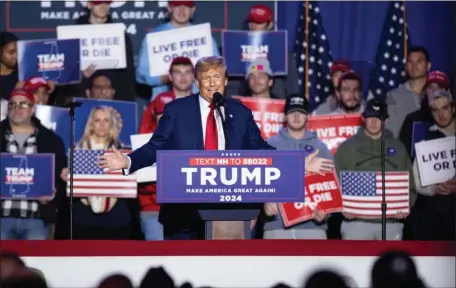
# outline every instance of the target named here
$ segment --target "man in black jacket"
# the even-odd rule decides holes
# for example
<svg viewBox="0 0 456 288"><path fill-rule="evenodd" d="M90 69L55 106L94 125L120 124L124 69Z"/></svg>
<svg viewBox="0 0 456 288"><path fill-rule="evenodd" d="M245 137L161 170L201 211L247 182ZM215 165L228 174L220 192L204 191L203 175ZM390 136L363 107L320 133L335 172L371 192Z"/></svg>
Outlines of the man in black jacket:
<svg viewBox="0 0 456 288"><path fill-rule="evenodd" d="M44 240L48 238L50 229L49 224L55 223L57 218L57 210L61 201L65 196L65 191L66 183L60 178L60 174L63 168L67 166L67 159L63 142L56 134L42 125L38 119L34 117L35 108L33 95L29 92L20 89L16 89L10 94L8 105L8 117L0 123L0 152L5 153L31 154L44 153L50 153L55 155L55 194L52 200L47 199L31 200L1 200L0 203L0 239L25 240Z"/></svg>

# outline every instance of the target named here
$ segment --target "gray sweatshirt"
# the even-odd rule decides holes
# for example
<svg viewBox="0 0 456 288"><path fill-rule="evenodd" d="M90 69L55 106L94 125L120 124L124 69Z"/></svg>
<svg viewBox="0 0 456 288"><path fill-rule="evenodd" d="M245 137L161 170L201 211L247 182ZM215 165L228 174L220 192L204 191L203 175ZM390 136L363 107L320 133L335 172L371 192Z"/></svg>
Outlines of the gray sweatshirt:
<svg viewBox="0 0 456 288"><path fill-rule="evenodd" d="M409 82L400 85L395 89L388 93L386 101L388 105L389 118L387 122L385 127L393 133L395 138L398 138L399 133L403 123L407 115L421 108L421 100L424 95L416 95L412 89Z"/></svg>
<svg viewBox="0 0 456 288"><path fill-rule="evenodd" d="M285 127L276 135L269 138L267 143L279 150L303 150L312 152L319 148L318 158L319 157L333 160L333 155L324 143L317 138L317 133L310 131L306 131L305 137L301 139L296 139L289 136ZM279 213L277 216L269 217L265 223L264 230L286 229ZM312 221L307 221L288 228L292 228L301 229L326 229L326 223L319 223Z"/></svg>

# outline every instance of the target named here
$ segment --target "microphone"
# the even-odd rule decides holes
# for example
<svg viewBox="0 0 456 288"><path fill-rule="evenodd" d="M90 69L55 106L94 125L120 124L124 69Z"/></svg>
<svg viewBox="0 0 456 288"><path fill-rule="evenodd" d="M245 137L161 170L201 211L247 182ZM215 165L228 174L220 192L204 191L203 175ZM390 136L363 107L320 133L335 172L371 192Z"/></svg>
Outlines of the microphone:
<svg viewBox="0 0 456 288"><path fill-rule="evenodd" d="M224 106L224 98L222 94L218 92L214 92L213 95L212 103L214 106L217 112L220 117L222 122L222 126L225 139L225 150L228 150L228 142L229 144L228 138L226 124L226 119L223 115L220 107L224 107L225 116L227 112L225 107Z"/></svg>
<svg viewBox="0 0 456 288"><path fill-rule="evenodd" d="M217 92L216 91L213 95L213 99L212 102L215 108L222 106L223 106L224 102L223 104L223 95L221 93Z"/></svg>

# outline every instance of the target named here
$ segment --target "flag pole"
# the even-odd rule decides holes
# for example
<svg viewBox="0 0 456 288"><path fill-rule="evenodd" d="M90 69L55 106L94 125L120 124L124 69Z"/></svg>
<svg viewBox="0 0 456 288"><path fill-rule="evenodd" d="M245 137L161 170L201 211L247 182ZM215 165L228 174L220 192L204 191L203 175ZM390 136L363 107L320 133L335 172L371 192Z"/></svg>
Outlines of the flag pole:
<svg viewBox="0 0 456 288"><path fill-rule="evenodd" d="M408 44L407 46L408 41L407 36L407 26L406 9L406 1L404 0L403 3L403 23L403 34L404 40L403 38L404 44L404 58L407 59L408 49Z"/></svg>
<svg viewBox="0 0 456 288"><path fill-rule="evenodd" d="M309 78L309 31L309 23L308 19L309 15L309 0L306 0L305 3L305 41L306 45L305 50L305 73L304 82L303 84L305 88L305 96L309 101L309 88L308 84Z"/></svg>

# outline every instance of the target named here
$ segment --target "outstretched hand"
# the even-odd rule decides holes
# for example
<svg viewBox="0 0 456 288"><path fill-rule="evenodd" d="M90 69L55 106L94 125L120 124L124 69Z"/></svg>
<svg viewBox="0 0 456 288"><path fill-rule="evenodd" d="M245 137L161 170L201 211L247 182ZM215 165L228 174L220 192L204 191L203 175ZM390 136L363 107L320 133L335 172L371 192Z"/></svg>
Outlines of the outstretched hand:
<svg viewBox="0 0 456 288"><path fill-rule="evenodd" d="M111 154L106 154L99 156L97 156L98 162L97 160L97 165L101 168L105 170L105 172L110 172L122 169L128 169L129 165L129 161L127 157L128 156L123 155L120 151L113 146L112 149L113 153Z"/></svg>
<svg viewBox="0 0 456 288"><path fill-rule="evenodd" d="M333 171L334 167L333 161L329 160L330 159L318 158L317 156L319 152L319 149L316 149L313 153L307 156L305 160L305 168L306 172L314 173L322 175L326 173L331 172Z"/></svg>

